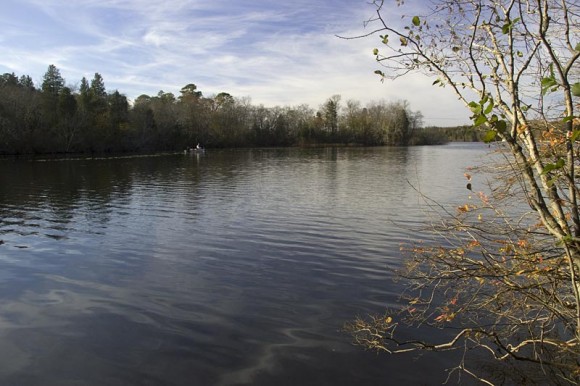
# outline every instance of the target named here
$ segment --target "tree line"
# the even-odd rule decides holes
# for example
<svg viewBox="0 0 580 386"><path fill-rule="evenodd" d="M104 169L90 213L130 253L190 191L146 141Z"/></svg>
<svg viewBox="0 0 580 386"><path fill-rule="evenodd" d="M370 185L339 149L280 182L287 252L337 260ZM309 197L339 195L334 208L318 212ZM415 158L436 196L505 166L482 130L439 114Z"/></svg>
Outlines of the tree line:
<svg viewBox="0 0 580 386"><path fill-rule="evenodd" d="M200 143L212 147L289 146L308 146L328 144L389 145L403 145L421 143L422 114L411 110L407 102L372 102L365 106L354 100L343 102L338 94L330 97L316 110L304 104L292 107L266 107L262 105L253 105L248 97L237 98L225 92L207 97L192 83L182 87L179 97L169 92L159 91L157 95L139 95L132 104L120 91L107 92L102 75L96 72L90 81L83 77L78 86L68 86L56 65L49 65L38 88L30 76L7 73L0 76L0 154L81 153L175 151Z"/></svg>

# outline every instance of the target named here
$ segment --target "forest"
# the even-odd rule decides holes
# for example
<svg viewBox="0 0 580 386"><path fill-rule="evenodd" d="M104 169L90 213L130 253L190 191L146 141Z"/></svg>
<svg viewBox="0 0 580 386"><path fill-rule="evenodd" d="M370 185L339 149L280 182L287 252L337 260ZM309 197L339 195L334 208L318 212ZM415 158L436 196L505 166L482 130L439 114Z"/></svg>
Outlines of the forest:
<svg viewBox="0 0 580 386"><path fill-rule="evenodd" d="M193 83L183 86L179 96L163 91L154 96L140 95L131 103L126 96L117 90L108 93L103 77L97 72L90 81L83 77L77 87L68 85L56 65L49 65L40 85L35 85L30 76L7 73L0 76L0 155L37 154L100 153L178 151L199 143L211 148L238 147L347 145L381 146L386 145L400 146L415 144L446 142L445 132L439 129L430 130L422 129L422 114L411 110L408 102L372 102L363 107L359 102L351 100L343 102L340 95L334 95L323 101L317 110L307 105L276 107L253 105L249 97L236 98L226 92L206 97ZM470 140L474 136L470 133L463 136Z"/></svg>

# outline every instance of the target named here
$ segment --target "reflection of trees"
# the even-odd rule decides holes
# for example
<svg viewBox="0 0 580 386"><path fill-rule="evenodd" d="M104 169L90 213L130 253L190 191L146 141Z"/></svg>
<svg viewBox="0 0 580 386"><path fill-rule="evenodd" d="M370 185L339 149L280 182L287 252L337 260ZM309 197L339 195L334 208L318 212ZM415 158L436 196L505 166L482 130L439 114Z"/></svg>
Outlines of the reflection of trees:
<svg viewBox="0 0 580 386"><path fill-rule="evenodd" d="M127 206L136 186L150 186L154 184L165 184L169 187L175 177L175 157L143 157L142 158L65 160L41 162L35 161L7 161L0 163L0 172L3 177L0 186L0 220L6 224L16 221L35 221L46 220L50 222L53 229L62 228L74 220L76 215L84 214L88 222L102 224L107 223L116 209L123 206ZM195 165L190 163L185 172L194 173Z"/></svg>
<svg viewBox="0 0 580 386"><path fill-rule="evenodd" d="M94 159L56 160L43 162L26 160L4 161L0 163L0 172L3 177L0 186L0 223L3 230L18 226L25 230L33 227L51 232L57 236L75 227L88 227L87 233L99 232L111 221L132 221L130 215L124 219L118 217L140 211L167 209L178 212L178 216L196 215L209 209L209 197L228 197L232 211L238 214L248 206L242 201L248 199L244 192L253 191L254 199L260 200L265 197L310 194L313 200L333 202L351 184L362 184L360 177L371 172L380 180L389 172L393 179L393 171L388 170L390 162L364 166L380 149L355 148L300 149L280 148L276 149L257 149L249 151L214 151L207 155L183 155ZM320 173L319 181L325 185L293 186L303 178L295 174L306 171ZM402 149L388 149L388 156L400 165L406 157L407 151ZM271 182L279 179L277 173L287 173L288 185L271 186ZM343 167L342 160L349 160ZM257 190L253 186L264 187Z"/></svg>

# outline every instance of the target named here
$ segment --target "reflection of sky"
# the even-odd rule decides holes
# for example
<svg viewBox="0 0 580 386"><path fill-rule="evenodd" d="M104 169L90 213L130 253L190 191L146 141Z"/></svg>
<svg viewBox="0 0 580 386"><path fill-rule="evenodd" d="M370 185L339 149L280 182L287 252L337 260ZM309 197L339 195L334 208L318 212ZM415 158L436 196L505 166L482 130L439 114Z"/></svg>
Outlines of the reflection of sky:
<svg viewBox="0 0 580 386"><path fill-rule="evenodd" d="M400 381L406 376L397 360L381 367L354 348L340 330L344 322L367 312L381 312L396 300L399 290L391 285L385 267L399 264L399 244L416 236L405 226L417 225L423 217L408 181L421 174L429 186L451 192L452 181L442 188L432 182L456 173L460 191L464 192L463 169L454 171L458 161L434 147L415 149L266 150L210 153L205 158L169 157L102 163L43 164L44 174L59 182L50 187L50 179L38 180L36 186L48 203L38 212L37 201L19 201L22 216L29 211L37 218L34 235L27 231L27 222L0 227L0 238L5 239L0 264L0 360L14 354L0 372L0 381L28 374L35 381L48 376L58 380L87 379L106 385L106 376L136 384L169 382L196 376L205 384L261 381L317 376L324 380L353 379L352 372L362 372L363 384L372 384L396 369ZM25 186L43 170L10 175L11 186ZM52 221L59 221L61 239L46 237ZM334 369L336 378L330 378L319 369ZM86 182L78 184L76 167ZM122 163L117 174L108 171ZM26 230L24 237L12 231ZM64 214L65 222L54 213Z"/></svg>
<svg viewBox="0 0 580 386"><path fill-rule="evenodd" d="M237 97L251 97L255 103L268 106L308 104L316 108L332 95L341 94L344 100L355 99L365 103L382 99L411 101L411 109L422 111L429 124L457 124L467 122L468 114L451 93L431 86L432 80L412 76L403 81L381 84L373 72L377 67L371 52L379 41L379 37L352 41L338 39L335 35L353 36L370 31L363 29L363 22L375 14L367 0L347 1L301 1L283 2L260 0L229 1L179 0L103 0L6 0L0 19L3 27L0 33L0 72L14 72L18 75L30 75L38 85L49 64L56 64L69 84L78 85L83 76L91 79L96 71L100 73L110 91L117 89L132 99L142 94L155 95L160 90L177 94L185 84L196 83L206 96L226 91ZM430 101L436 98L438 102L434 107Z"/></svg>

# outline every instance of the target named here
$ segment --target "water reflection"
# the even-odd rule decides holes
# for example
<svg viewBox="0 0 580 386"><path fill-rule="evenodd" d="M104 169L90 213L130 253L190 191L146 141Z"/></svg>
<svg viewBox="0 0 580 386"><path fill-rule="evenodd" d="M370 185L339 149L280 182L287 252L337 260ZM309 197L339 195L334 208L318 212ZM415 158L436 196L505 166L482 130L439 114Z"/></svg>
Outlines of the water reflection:
<svg viewBox="0 0 580 386"><path fill-rule="evenodd" d="M413 363L412 358L386 358L354 348L340 330L343 323L358 314L380 311L395 304L399 290L392 284L386 267L400 264L399 243L418 237L413 230L425 220L412 180L445 202L464 199L463 172L485 149L453 146L432 148L318 149L262 149L208 152L198 157L187 155L114 159L40 162L0 161L0 238L6 242L0 248L0 383L21 385L232 384L361 384L442 383L444 363L439 357Z"/></svg>

